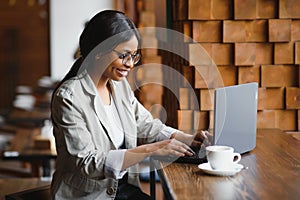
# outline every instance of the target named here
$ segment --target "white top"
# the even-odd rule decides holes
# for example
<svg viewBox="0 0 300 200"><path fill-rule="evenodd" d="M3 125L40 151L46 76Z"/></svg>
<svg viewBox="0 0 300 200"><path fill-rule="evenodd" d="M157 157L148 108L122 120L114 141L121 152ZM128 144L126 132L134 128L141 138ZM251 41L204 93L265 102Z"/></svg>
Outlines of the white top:
<svg viewBox="0 0 300 200"><path fill-rule="evenodd" d="M124 133L121 121L116 107L114 101L112 97L111 100L111 104L109 105L104 105L108 118L108 120L112 126L112 134L111 132L112 139L114 143L118 148L121 147L124 141Z"/></svg>
<svg viewBox="0 0 300 200"><path fill-rule="evenodd" d="M126 170L122 171L121 169L123 164L124 159L124 155L126 151L126 149L119 149L117 150L110 150L107 155L105 165L105 176L108 177L112 177L117 179L121 179L126 173L127 172ZM115 105L113 98L111 96L111 104L109 105L104 105L108 117L108 121L112 124L112 134L111 132L112 139L115 145L119 148L121 147L124 142L124 133L121 121L118 112L117 108ZM168 139L170 138L171 134L177 131L176 129L167 126L162 130L161 130L159 135L157 136L156 140L158 141Z"/></svg>

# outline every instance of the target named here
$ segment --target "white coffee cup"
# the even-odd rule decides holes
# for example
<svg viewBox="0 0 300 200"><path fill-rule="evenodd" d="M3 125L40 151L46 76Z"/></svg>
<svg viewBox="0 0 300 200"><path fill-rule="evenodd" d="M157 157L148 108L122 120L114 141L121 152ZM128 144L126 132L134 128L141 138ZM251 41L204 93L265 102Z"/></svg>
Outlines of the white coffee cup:
<svg viewBox="0 0 300 200"><path fill-rule="evenodd" d="M234 164L238 163L241 159L241 155L239 153L235 153L234 150L234 148L227 146L223 146L213 145L215 146L210 146L206 147L206 153L207 159L212 169L217 170L231 170L234 168Z"/></svg>

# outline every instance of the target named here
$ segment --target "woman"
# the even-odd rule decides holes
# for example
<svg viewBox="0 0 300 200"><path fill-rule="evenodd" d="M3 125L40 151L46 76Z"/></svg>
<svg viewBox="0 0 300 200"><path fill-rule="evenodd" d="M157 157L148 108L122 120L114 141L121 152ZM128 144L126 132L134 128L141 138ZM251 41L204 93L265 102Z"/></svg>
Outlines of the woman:
<svg viewBox="0 0 300 200"><path fill-rule="evenodd" d="M165 155L172 154L176 156L193 155L187 144L201 145L201 141L195 141L193 137L163 124L158 120L152 118L150 114L135 98L125 78L133 67L139 62L141 42L140 36L132 21L121 12L108 10L100 12L91 19L80 36L80 50L82 57L78 59L53 94L52 103L52 110L53 130L56 141L57 155L56 168L51 187L52 199L134 199L126 195L126 191L135 191L134 198L139 199L147 199L148 196L139 189L139 185L137 163L152 155ZM137 140L145 143L137 147Z"/></svg>

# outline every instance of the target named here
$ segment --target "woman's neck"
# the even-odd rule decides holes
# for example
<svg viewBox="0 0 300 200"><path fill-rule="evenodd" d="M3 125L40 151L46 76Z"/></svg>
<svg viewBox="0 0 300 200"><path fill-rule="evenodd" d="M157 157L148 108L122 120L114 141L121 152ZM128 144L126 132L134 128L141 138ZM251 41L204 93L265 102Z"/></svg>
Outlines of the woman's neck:
<svg viewBox="0 0 300 200"><path fill-rule="evenodd" d="M109 79L101 79L101 77L98 81L98 82L96 86L98 92L101 98L103 103L106 105L110 105L111 101L110 94L111 92L109 84Z"/></svg>
<svg viewBox="0 0 300 200"><path fill-rule="evenodd" d="M101 98L103 103L107 105L110 105L110 92L111 94L109 83L109 78L106 77L102 75L100 75L95 71L88 71L90 76L94 83Z"/></svg>

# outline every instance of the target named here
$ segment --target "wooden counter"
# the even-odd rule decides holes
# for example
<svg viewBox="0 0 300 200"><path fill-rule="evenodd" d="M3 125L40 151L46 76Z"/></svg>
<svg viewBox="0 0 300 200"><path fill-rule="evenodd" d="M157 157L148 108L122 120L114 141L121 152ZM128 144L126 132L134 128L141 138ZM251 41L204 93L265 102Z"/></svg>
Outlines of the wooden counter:
<svg viewBox="0 0 300 200"><path fill-rule="evenodd" d="M257 134L257 147L252 151L243 155L241 162L245 167L241 172L231 177L226 177L214 176L203 173L197 166L192 164L168 163L161 162L153 159L152 163L158 170L165 195L167 199L175 199L180 200L191 199L231 199L229 200L240 199L299 199L300 195L300 141L296 138L279 130L259 130ZM156 192L152 188L152 194Z"/></svg>
<svg viewBox="0 0 300 200"><path fill-rule="evenodd" d="M9 178L7 179L0 179L0 200L5 200L5 195L23 191L40 187L49 186L51 182L49 181L51 180L42 180L39 178Z"/></svg>

